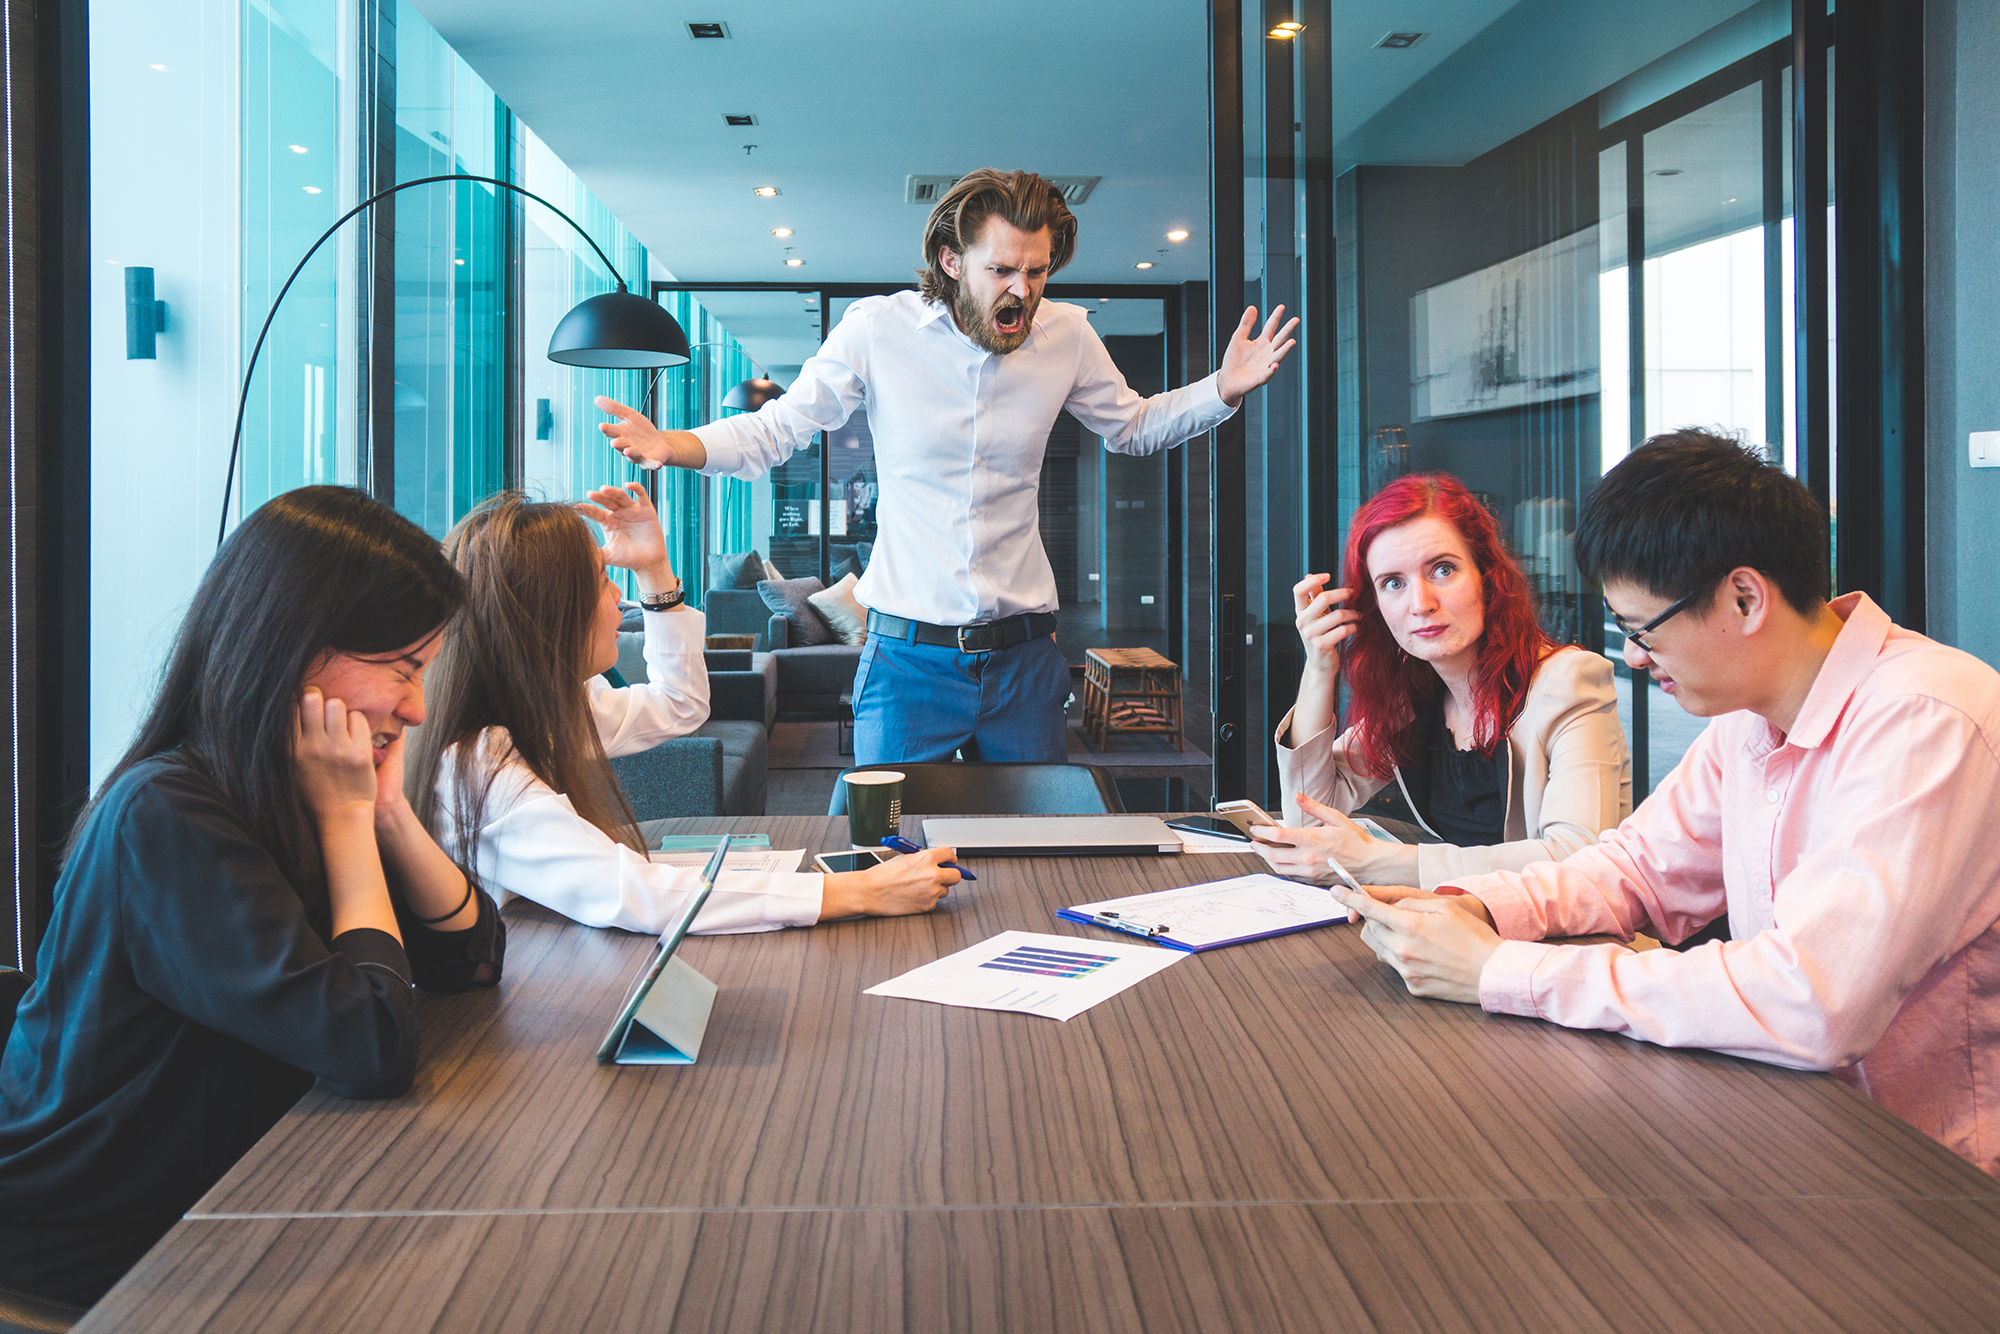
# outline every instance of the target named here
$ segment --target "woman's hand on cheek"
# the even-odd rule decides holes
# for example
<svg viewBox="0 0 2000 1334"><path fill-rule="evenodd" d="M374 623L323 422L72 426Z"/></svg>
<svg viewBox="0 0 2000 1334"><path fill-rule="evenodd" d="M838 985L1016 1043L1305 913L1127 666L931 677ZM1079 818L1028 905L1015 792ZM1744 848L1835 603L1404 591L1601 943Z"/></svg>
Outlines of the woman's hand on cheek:
<svg viewBox="0 0 2000 1334"><path fill-rule="evenodd" d="M406 796L404 788L405 768L404 762L406 735L398 735L387 746L383 760L375 769L376 784L375 801L377 819L405 802Z"/></svg>
<svg viewBox="0 0 2000 1334"><path fill-rule="evenodd" d="M348 810L373 815L379 778L373 761L372 728L365 714L350 712L340 699L325 699L317 689L306 689L298 704L293 756L294 768L304 802L317 820L324 822Z"/></svg>

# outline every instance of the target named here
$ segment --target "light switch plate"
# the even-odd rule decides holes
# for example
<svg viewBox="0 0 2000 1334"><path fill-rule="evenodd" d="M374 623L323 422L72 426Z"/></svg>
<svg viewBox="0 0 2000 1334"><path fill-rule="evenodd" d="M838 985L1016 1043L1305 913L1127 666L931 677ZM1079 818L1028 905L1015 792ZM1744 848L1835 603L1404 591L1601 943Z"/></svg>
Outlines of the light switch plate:
<svg viewBox="0 0 2000 1334"><path fill-rule="evenodd" d="M1969 435L1970 465L1975 468L2000 467L2000 431L1988 432L1974 432Z"/></svg>

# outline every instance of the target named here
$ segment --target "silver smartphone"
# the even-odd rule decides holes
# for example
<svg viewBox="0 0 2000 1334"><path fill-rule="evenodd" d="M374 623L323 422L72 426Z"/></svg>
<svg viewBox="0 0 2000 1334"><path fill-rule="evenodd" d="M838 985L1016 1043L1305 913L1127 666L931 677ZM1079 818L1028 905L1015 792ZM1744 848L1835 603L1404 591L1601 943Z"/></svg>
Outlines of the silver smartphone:
<svg viewBox="0 0 2000 1334"><path fill-rule="evenodd" d="M1215 809L1215 814L1235 826L1248 838L1251 827L1258 825L1281 827L1280 821L1273 817L1254 802L1246 799L1229 801L1218 804ZM1269 843L1268 846L1293 846L1285 844ZM1269 842L1263 840L1252 841Z"/></svg>
<svg viewBox="0 0 2000 1334"><path fill-rule="evenodd" d="M891 855L885 850L868 849L855 851L822 853L814 857L813 864L820 871L829 874L836 874L864 870L889 860Z"/></svg>

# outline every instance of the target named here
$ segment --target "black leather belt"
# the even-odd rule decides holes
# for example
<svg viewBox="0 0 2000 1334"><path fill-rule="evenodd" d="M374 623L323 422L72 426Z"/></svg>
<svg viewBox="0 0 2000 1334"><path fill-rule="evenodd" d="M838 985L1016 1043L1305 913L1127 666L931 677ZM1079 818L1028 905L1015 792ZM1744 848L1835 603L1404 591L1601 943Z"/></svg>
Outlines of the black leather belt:
<svg viewBox="0 0 2000 1334"><path fill-rule="evenodd" d="M1023 614L995 622L953 627L905 619L870 610L867 623L868 631L886 638L953 648L965 653L989 652L1019 645L1055 633L1057 629L1057 615L1048 612Z"/></svg>

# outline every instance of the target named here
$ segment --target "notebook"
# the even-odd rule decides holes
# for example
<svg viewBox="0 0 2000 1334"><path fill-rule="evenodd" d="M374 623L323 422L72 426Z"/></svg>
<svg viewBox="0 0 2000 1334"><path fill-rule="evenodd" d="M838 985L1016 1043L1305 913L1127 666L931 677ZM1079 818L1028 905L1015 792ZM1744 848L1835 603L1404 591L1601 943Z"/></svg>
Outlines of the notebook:
<svg viewBox="0 0 2000 1334"><path fill-rule="evenodd" d="M928 818L923 821L924 840L929 847L951 847L962 857L1120 855L1178 854L1182 849L1181 839L1164 821L1152 816L1098 816L968 817Z"/></svg>
<svg viewBox="0 0 2000 1334"><path fill-rule="evenodd" d="M1173 949L1199 952L1348 921L1352 915L1324 888L1259 873L1185 887L1072 906L1056 913L1063 919L1144 938Z"/></svg>

